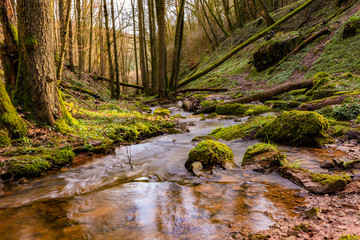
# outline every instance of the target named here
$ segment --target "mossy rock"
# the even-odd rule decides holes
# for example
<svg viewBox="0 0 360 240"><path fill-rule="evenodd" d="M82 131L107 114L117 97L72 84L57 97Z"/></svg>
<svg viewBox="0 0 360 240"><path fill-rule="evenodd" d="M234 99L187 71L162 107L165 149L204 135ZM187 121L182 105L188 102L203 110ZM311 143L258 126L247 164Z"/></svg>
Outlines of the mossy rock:
<svg viewBox="0 0 360 240"><path fill-rule="evenodd" d="M262 117L257 117L249 119L249 120L244 123L227 127L221 127L213 130L210 134L210 136L216 137L224 140L229 141L236 139L243 139L250 140L255 139L255 137L257 133L263 126L269 122L273 121L276 118L272 116L260 116Z"/></svg>
<svg viewBox="0 0 360 240"><path fill-rule="evenodd" d="M272 66L281 60L286 56L302 42L302 36L297 32L290 32L282 36L281 33L277 34L274 38L264 43L259 49L255 51L253 55L254 61L254 65L257 70L260 71L264 70L271 66Z"/></svg>
<svg viewBox="0 0 360 240"><path fill-rule="evenodd" d="M360 16L359 14L355 14L357 15L352 16L347 22L344 27L342 36L344 39L349 38L355 36L360 33Z"/></svg>
<svg viewBox="0 0 360 240"><path fill-rule="evenodd" d="M8 173L9 173L16 178L19 178L24 177L29 178L36 177L41 175L50 169L51 166L49 162L45 159L41 157L31 156L19 156L21 157L16 157L9 160L5 162L5 167Z"/></svg>
<svg viewBox="0 0 360 240"><path fill-rule="evenodd" d="M281 176L290 180L299 185L303 187L310 192L318 194L332 194L342 190L346 187L347 184L351 182L351 178L347 175L334 175L315 173L309 171L302 168L285 167L281 167L278 171Z"/></svg>
<svg viewBox="0 0 360 240"><path fill-rule="evenodd" d="M269 100L271 101L266 101L265 104L266 105L275 109L286 110L290 110L299 106L300 106L301 103L298 101L292 101L274 100Z"/></svg>
<svg viewBox="0 0 360 240"><path fill-rule="evenodd" d="M360 159L356 160L350 161L349 162L345 162L343 166L346 169L360 169Z"/></svg>
<svg viewBox="0 0 360 240"><path fill-rule="evenodd" d="M8 135L7 131L1 130L0 131L0 148L2 147L6 147L10 145L11 145L11 141Z"/></svg>
<svg viewBox="0 0 360 240"><path fill-rule="evenodd" d="M260 172L271 172L279 167L284 165L285 156L281 153L271 144L260 143L253 146L249 147L246 151L242 161L242 166L249 169Z"/></svg>
<svg viewBox="0 0 360 240"><path fill-rule="evenodd" d="M168 109L158 108L154 111L154 115L165 116L171 117L170 116L170 111Z"/></svg>
<svg viewBox="0 0 360 240"><path fill-rule="evenodd" d="M309 146L318 147L325 144L329 143L333 143L333 139L328 135L327 131L329 127L329 124L326 118L317 113L308 111L300 111L292 110L294 111L285 112L281 114L273 121L267 124L257 133L256 137L263 140L267 141L271 141L276 143L280 143L288 145L301 146Z"/></svg>
<svg viewBox="0 0 360 240"><path fill-rule="evenodd" d="M273 109L265 105L257 105L253 106L247 109L245 113L243 114L246 116L255 116L265 113L274 111L273 110Z"/></svg>
<svg viewBox="0 0 360 240"><path fill-rule="evenodd" d="M222 143L216 141L210 140L206 140L201 142L194 148L189 152L188 158L185 164L185 168L189 171L192 171L191 167L193 162L200 162L205 170L215 168L213 167L219 166L225 169L234 167L235 165L233 161L233 152L229 147Z"/></svg>
<svg viewBox="0 0 360 240"><path fill-rule="evenodd" d="M217 105L216 108L215 112L219 115L234 115L243 116L248 109L251 108L251 105L235 104L225 104L223 105Z"/></svg>

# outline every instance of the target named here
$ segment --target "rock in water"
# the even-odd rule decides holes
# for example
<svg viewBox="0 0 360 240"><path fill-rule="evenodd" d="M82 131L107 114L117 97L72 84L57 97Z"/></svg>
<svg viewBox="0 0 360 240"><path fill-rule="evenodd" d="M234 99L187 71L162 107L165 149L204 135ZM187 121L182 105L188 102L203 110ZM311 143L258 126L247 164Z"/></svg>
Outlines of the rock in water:
<svg viewBox="0 0 360 240"><path fill-rule="evenodd" d="M231 168L235 166L233 159L233 152L229 147L222 143L216 141L210 140L200 142L195 148L193 148L190 152L187 160L185 164L185 168L192 173L194 166L191 165L196 162L200 162L205 171L206 170L210 170L217 166L219 166L225 169ZM196 163L197 168L199 163Z"/></svg>
<svg viewBox="0 0 360 240"><path fill-rule="evenodd" d="M190 112L194 112L201 108L200 100L198 100L198 99L194 97L189 97L191 98L186 98L183 102L182 108L186 111Z"/></svg>

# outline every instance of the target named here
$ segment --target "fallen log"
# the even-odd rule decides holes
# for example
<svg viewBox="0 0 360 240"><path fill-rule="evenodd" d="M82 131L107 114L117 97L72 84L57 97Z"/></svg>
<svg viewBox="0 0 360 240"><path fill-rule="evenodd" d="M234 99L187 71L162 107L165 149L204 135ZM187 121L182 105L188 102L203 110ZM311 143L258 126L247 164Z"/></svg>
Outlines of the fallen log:
<svg viewBox="0 0 360 240"><path fill-rule="evenodd" d="M202 91L217 92L225 92L229 90L225 88L216 89L214 88L193 88L191 89L184 89L176 91L176 93L182 93L191 92Z"/></svg>
<svg viewBox="0 0 360 240"><path fill-rule="evenodd" d="M281 94L287 92L298 89L307 88L311 88L313 85L313 81L314 80L310 79L309 80L294 82L286 83L282 85L260 92L250 95L238 98L224 103L218 104L219 105L231 104L236 103L242 103L242 104L265 99ZM216 106L215 104L215 106L211 106L204 108L203 108L196 112L197 113L208 113L215 112Z"/></svg>
<svg viewBox="0 0 360 240"><path fill-rule="evenodd" d="M269 32L277 27L300 12L311 4L317 0L309 0L298 8L293 11L272 25L266 29L250 38L246 41L236 47L219 60L210 66L201 71L190 76L179 83L179 87L182 87L186 85L204 75L210 72L225 62L241 50L243 49L260 38L264 36Z"/></svg>
<svg viewBox="0 0 360 240"><path fill-rule="evenodd" d="M119 85L127 87L129 87L143 90L144 88L145 87L133 84L121 82L120 81ZM110 79L100 76L95 76L95 79L98 80L103 81L110 82Z"/></svg>
<svg viewBox="0 0 360 240"><path fill-rule="evenodd" d="M345 99L351 96L349 95L341 95L339 96L329 97L329 98L317 100L310 102L304 104L295 109L297 110L306 111L314 111L322 108L326 106L333 105L342 104Z"/></svg>

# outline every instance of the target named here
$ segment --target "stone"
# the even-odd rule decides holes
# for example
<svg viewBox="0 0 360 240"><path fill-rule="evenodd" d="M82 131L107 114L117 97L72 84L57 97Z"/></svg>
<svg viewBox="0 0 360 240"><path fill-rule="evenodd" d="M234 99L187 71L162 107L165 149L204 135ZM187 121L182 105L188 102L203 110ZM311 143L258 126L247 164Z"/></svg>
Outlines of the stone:
<svg viewBox="0 0 360 240"><path fill-rule="evenodd" d="M189 97L191 98L186 98L183 102L182 107L185 111L192 112L194 112L201 108L201 103L200 105L201 101L200 100L194 97Z"/></svg>
<svg viewBox="0 0 360 240"><path fill-rule="evenodd" d="M321 168L327 169L334 168L335 166L334 162L331 160L327 160L329 159L322 161L320 165Z"/></svg>

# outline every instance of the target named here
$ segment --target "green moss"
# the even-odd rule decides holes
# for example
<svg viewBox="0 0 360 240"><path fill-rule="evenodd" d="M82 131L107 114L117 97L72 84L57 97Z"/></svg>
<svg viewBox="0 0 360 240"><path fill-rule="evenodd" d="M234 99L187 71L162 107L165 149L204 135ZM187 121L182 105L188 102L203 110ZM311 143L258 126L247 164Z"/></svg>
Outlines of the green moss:
<svg viewBox="0 0 360 240"><path fill-rule="evenodd" d="M28 49L33 49L37 47L38 45L38 41L35 37L28 35L25 40L25 47Z"/></svg>
<svg viewBox="0 0 360 240"><path fill-rule="evenodd" d="M290 110L297 107L301 104L299 101L293 101L287 100L289 101L281 100L270 100L265 102L265 105L269 106L275 109L288 110Z"/></svg>
<svg viewBox="0 0 360 240"><path fill-rule="evenodd" d="M315 182L317 182L323 185L326 185L332 188L334 188L336 189L340 187L345 186L349 183L351 182L351 180L350 176L346 175L333 175L317 173L315 173L311 175L311 179Z"/></svg>
<svg viewBox="0 0 360 240"><path fill-rule="evenodd" d="M226 128L222 127L213 130L210 134L212 136L228 141L242 138L253 139L256 134L263 126L269 122L270 122L276 117L270 116L261 116L263 117L258 117L250 119L246 122L241 124L231 126Z"/></svg>
<svg viewBox="0 0 360 240"><path fill-rule="evenodd" d="M305 232L309 229L310 225L309 224L305 224L303 223L298 225L297 225L292 229L296 230L300 230L304 232Z"/></svg>
<svg viewBox="0 0 360 240"><path fill-rule="evenodd" d="M11 141L9 137L8 138L8 133L6 131L2 130L0 130L0 148L2 147L6 147L10 145L11 143Z"/></svg>
<svg viewBox="0 0 360 240"><path fill-rule="evenodd" d="M17 44L18 42L18 32L17 27L10 22L9 23L10 27L12 35L13 35L14 39L16 42Z"/></svg>
<svg viewBox="0 0 360 240"><path fill-rule="evenodd" d="M201 142L193 149L189 152L188 158L185 164L186 169L191 170L191 164L194 162L201 162L204 169L208 169L217 166L225 167L226 161L233 164L233 155L232 151L229 147L222 143L211 140L206 140Z"/></svg>
<svg viewBox="0 0 360 240"><path fill-rule="evenodd" d="M272 171L273 169L284 165L285 157L285 155L281 154L276 148L276 147L270 144L260 143L257 144L253 146L249 147L248 147L243 158L242 163L243 166L250 165L259 165L254 168L254 170L261 171Z"/></svg>
<svg viewBox="0 0 360 240"><path fill-rule="evenodd" d="M343 235L337 240L360 240L360 236L352 235Z"/></svg>
<svg viewBox="0 0 360 240"><path fill-rule="evenodd" d="M27 129L25 124L18 114L11 101L5 89L4 85L0 79L0 129L3 130L7 129L6 130L11 138L18 138L22 137L27 134Z"/></svg>
<svg viewBox="0 0 360 240"><path fill-rule="evenodd" d="M158 108L154 111L154 115L165 116L170 116L170 113L168 109Z"/></svg>
<svg viewBox="0 0 360 240"><path fill-rule="evenodd" d="M216 141L219 139L213 136L207 135L203 135L201 136L197 136L191 140L194 142L208 140L212 140Z"/></svg>
<svg viewBox="0 0 360 240"><path fill-rule="evenodd" d="M315 207L312 207L310 210L306 211L306 214L310 216L317 216L318 214L319 212L320 214L320 209Z"/></svg>
<svg viewBox="0 0 360 240"><path fill-rule="evenodd" d="M57 166L63 166L68 164L72 164L73 161L75 157L75 153L73 151L70 147L64 147L66 148L59 149L55 151L52 155L52 164L56 165Z"/></svg>
<svg viewBox="0 0 360 240"><path fill-rule="evenodd" d="M22 156L14 158L13 158L8 161L5 162L5 166L8 172L12 174L15 178L25 177L29 178L39 176L46 172L46 171L50 169L51 166L47 160L41 157L27 156Z"/></svg>
<svg viewBox="0 0 360 240"><path fill-rule="evenodd" d="M344 168L347 169L351 169L355 167L356 166L360 166L360 159L352 161L349 161L344 163Z"/></svg>
<svg viewBox="0 0 360 240"><path fill-rule="evenodd" d="M224 105L217 105L216 108L215 112L220 115L236 115L243 116L247 110L251 107L251 105L235 104L226 104Z"/></svg>
<svg viewBox="0 0 360 240"><path fill-rule="evenodd" d="M246 110L247 111L243 114L246 116L254 116L269 112L272 112L273 110L273 109L265 105L257 105L253 106Z"/></svg>
<svg viewBox="0 0 360 240"><path fill-rule="evenodd" d="M285 112L280 115L273 121L265 125L257 134L257 138L268 141L290 145L303 146L320 146L327 143L332 143L333 140L327 133L329 126L328 120L319 114L314 112L304 111L298 111L294 110L294 111Z"/></svg>

